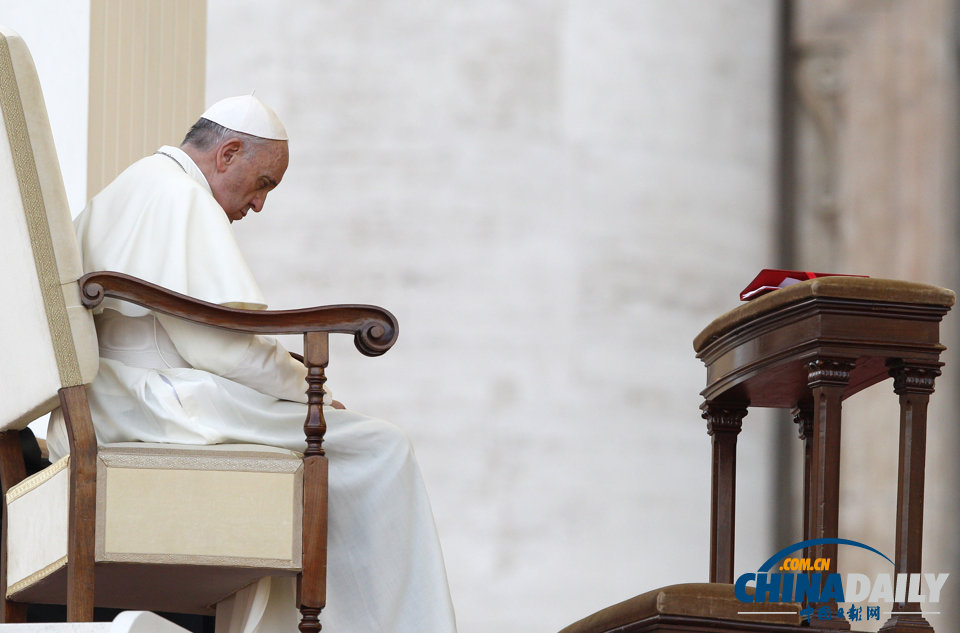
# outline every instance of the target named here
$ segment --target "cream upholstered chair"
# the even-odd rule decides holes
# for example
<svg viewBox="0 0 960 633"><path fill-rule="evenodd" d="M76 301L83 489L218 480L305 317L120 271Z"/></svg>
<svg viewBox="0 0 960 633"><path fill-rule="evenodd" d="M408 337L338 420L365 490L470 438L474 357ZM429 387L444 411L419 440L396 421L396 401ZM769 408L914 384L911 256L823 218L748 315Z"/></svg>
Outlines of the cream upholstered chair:
<svg viewBox="0 0 960 633"><path fill-rule="evenodd" d="M4 498L2 555L0 561L0 622L22 621L28 602L67 604L69 620L90 620L96 606L211 614L216 603L259 578L271 575L300 575L301 630L319 630L318 616L325 600L327 462L322 449L324 429L322 401L328 332L353 333L358 350L371 357L386 352L397 338L397 322L387 311L371 306L334 306L279 312L237 310L200 302L115 272L83 273L39 82L28 48L18 35L0 26L0 103L4 125L0 149L0 242L8 307L0 316L0 476ZM203 324L254 333L304 333L309 405L305 425L307 448L304 455L268 446L188 446L130 443L97 447L85 391L98 371L98 349L92 313L106 295ZM27 479L17 433L30 421L59 407L66 421L71 455Z"/></svg>

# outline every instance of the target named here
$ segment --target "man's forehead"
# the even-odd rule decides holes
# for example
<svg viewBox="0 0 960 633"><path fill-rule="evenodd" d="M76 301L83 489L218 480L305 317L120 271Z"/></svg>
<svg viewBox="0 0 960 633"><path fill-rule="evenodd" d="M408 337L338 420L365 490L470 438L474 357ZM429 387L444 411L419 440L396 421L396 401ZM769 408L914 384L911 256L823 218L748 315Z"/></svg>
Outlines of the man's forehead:
<svg viewBox="0 0 960 633"><path fill-rule="evenodd" d="M287 167L289 156L287 141L272 141L264 150L260 152L259 170L262 176L268 178L275 187L279 182Z"/></svg>

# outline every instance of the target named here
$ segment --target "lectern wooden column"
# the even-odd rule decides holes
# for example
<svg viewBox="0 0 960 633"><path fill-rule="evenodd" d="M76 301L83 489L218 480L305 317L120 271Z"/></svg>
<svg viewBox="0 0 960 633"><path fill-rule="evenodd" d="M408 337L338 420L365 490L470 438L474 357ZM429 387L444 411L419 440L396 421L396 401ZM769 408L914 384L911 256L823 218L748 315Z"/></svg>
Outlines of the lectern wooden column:
<svg viewBox="0 0 960 633"><path fill-rule="evenodd" d="M939 324L954 302L954 292L934 286L890 280L844 277L825 277L799 283L758 298L716 319L694 341L695 350L707 369L707 385L703 392L703 413L713 445L710 582L733 583L733 568L736 465L736 438L749 407L778 407L792 410L805 446L804 475L804 539L838 537L840 473L841 401L891 376L900 401L900 440L895 559L896 573L920 573L921 565L927 403L942 364L939 359L944 347L939 340ZM933 630L920 614L894 615L882 630L900 632ZM808 556L830 558L832 571L836 571L837 545L819 545ZM895 605L894 612L919 612L919 604L902 603ZM835 625L848 628L847 623L835 620Z"/></svg>

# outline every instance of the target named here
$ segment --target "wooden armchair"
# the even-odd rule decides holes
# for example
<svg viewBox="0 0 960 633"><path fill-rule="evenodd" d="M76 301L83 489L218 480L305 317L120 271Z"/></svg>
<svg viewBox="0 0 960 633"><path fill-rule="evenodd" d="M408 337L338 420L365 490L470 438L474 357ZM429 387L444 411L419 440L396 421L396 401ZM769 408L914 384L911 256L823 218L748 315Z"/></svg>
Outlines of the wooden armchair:
<svg viewBox="0 0 960 633"><path fill-rule="evenodd" d="M4 497L0 567L0 622L24 621L26 602L67 604L69 621L90 621L94 606L211 614L216 602L263 576L297 574L302 631L319 630L318 616L325 603L327 464L322 445L325 429L322 401L329 332L352 334L359 352L372 357L386 352L397 338L397 321L388 311L373 306L345 305L272 312L233 309L199 301L122 274L98 271L84 276L38 79L27 47L18 35L0 27L0 103L6 133L0 143L0 246L5 268L5 293L11 306L0 317L0 480ZM86 391L98 370L97 341L91 311L106 297L113 297L205 325L248 333L303 333L309 405L304 426L307 449L303 455L270 446L194 446L130 443L97 447ZM18 433L28 422L60 406L69 436L70 456L26 479ZM240 523L246 538L223 537L221 529L236 533ZM249 512L252 503L269 510Z"/></svg>

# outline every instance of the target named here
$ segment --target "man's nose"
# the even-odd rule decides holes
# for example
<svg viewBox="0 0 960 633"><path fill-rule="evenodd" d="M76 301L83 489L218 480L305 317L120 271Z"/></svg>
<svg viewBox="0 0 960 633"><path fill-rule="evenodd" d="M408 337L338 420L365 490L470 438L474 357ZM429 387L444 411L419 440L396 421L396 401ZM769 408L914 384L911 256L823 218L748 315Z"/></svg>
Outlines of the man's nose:
<svg viewBox="0 0 960 633"><path fill-rule="evenodd" d="M266 195L261 196L257 196L252 199L250 203L253 211L259 213L262 209L265 203Z"/></svg>

